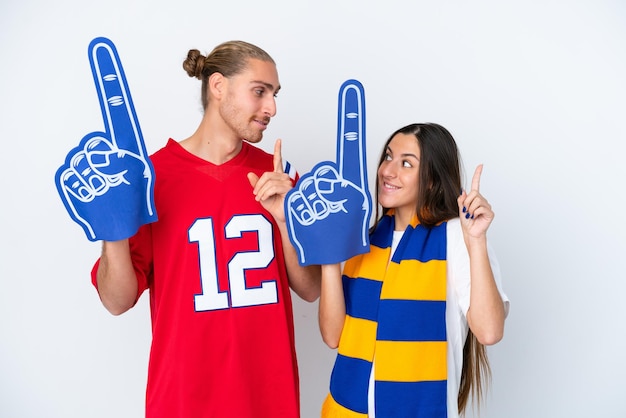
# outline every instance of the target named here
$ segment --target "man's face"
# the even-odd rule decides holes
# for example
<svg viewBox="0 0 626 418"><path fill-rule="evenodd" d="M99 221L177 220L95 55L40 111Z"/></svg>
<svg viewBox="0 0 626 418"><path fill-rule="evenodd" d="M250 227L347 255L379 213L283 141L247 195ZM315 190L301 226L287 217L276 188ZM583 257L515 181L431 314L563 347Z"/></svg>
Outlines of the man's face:
<svg viewBox="0 0 626 418"><path fill-rule="evenodd" d="M248 68L242 73L227 79L225 95L220 104L220 114L226 124L240 137L252 143L257 143L262 139L263 133L272 118L276 113L276 95L280 87L277 70L274 63L250 58L248 62Z"/></svg>

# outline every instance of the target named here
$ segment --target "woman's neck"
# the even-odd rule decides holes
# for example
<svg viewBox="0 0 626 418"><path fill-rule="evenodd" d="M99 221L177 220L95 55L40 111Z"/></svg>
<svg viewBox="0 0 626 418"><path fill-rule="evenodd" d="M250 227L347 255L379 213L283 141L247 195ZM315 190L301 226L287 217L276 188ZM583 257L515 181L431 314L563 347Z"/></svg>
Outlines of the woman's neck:
<svg viewBox="0 0 626 418"><path fill-rule="evenodd" d="M394 216L395 220L394 225L394 231L405 231L408 226L416 215L415 210L403 210L400 208L396 208L394 211Z"/></svg>

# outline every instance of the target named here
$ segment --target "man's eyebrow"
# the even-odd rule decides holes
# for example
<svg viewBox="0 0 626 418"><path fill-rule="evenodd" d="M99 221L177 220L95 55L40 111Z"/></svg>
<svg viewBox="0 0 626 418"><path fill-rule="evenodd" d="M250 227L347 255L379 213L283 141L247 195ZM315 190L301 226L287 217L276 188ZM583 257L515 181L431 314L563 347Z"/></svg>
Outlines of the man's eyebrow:
<svg viewBox="0 0 626 418"><path fill-rule="evenodd" d="M271 91L275 94L281 89L281 86L279 84L276 88L273 84L259 80L255 80L251 81L251 84L260 84L264 85L267 89Z"/></svg>

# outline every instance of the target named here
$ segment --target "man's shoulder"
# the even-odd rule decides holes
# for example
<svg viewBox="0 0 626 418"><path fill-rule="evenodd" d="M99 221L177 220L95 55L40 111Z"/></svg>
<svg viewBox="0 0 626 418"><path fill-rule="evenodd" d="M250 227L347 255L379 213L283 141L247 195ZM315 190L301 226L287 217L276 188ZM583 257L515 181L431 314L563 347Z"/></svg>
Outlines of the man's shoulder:
<svg viewBox="0 0 626 418"><path fill-rule="evenodd" d="M174 140L169 138L165 145L155 152L150 155L150 159L153 164L161 162L166 160L171 159L176 147L180 148L180 144Z"/></svg>
<svg viewBox="0 0 626 418"><path fill-rule="evenodd" d="M242 153L243 159L240 161L247 166L260 169L265 171L273 169L273 155L258 147L245 141L244 140L242 147Z"/></svg>
<svg viewBox="0 0 626 418"><path fill-rule="evenodd" d="M242 150L246 152L250 155L255 157L266 158L273 158L273 155L255 145L252 144L246 141L243 141Z"/></svg>

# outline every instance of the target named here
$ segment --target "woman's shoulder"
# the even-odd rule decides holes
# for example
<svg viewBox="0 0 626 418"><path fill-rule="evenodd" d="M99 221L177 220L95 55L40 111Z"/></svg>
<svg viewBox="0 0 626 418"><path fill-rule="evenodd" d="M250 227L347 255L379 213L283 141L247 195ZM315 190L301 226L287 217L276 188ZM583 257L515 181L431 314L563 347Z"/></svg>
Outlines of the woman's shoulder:
<svg viewBox="0 0 626 418"><path fill-rule="evenodd" d="M462 226L461 228L460 218L456 217L451 219L446 222L447 227L446 229L448 241L458 241L459 239L463 240Z"/></svg>

